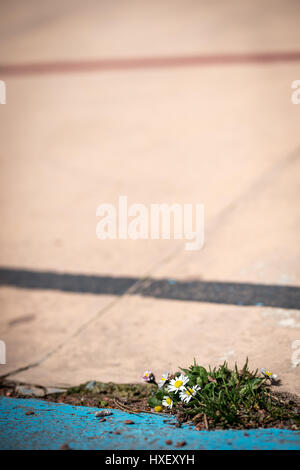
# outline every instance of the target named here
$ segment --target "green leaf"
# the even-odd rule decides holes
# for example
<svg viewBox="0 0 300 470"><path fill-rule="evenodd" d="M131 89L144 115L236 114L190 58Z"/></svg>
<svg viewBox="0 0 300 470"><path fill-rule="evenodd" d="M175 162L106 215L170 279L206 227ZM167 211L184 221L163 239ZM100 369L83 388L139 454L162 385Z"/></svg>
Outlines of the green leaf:
<svg viewBox="0 0 300 470"><path fill-rule="evenodd" d="M154 408L156 406L161 406L161 404L162 404L160 400L155 397L151 397L148 399L148 403L151 408Z"/></svg>

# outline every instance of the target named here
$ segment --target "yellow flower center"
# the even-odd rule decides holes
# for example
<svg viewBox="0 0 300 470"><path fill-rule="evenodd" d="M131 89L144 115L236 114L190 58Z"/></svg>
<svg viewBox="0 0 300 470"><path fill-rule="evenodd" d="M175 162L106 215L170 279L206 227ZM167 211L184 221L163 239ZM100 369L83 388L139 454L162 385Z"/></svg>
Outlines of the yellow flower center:
<svg viewBox="0 0 300 470"><path fill-rule="evenodd" d="M265 373L266 375L270 376L273 374L271 372L267 371Z"/></svg>
<svg viewBox="0 0 300 470"><path fill-rule="evenodd" d="M168 397L166 400L167 404L170 405L171 405L172 401L171 398Z"/></svg>
<svg viewBox="0 0 300 470"><path fill-rule="evenodd" d="M156 411L154 412L161 412L162 411L162 407L160 406L155 406L154 410Z"/></svg>
<svg viewBox="0 0 300 470"><path fill-rule="evenodd" d="M161 377L161 381L165 381L166 379L163 377Z"/></svg>
<svg viewBox="0 0 300 470"><path fill-rule="evenodd" d="M184 383L180 380L177 380L174 385L176 389L177 388L180 388L183 384Z"/></svg>
<svg viewBox="0 0 300 470"><path fill-rule="evenodd" d="M192 395L193 391L191 388L189 388L186 390L186 394L188 395Z"/></svg>

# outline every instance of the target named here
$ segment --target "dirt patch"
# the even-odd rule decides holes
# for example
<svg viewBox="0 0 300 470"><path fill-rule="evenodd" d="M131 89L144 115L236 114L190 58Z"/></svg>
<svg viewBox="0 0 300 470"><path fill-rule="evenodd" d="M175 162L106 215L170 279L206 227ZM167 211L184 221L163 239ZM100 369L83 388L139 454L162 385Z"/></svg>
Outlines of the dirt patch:
<svg viewBox="0 0 300 470"><path fill-rule="evenodd" d="M148 399L154 394L157 388L154 384L120 384L96 382L92 381L78 386L70 388L63 392L47 394L47 389L44 389L45 393L44 397L37 398L52 402L69 404L75 406L85 406L102 408L117 409L133 414L143 412L167 415L172 416L176 416L177 421L174 425L179 427L184 423L188 423L196 427L197 430L232 429L276 428L300 430L300 397L291 394L287 392L279 392L272 389L272 397L280 403L281 408L284 410L281 419L273 419L262 410L257 410L251 414L243 424L229 426L225 423L216 423L204 414L200 413L192 418L186 413L184 409L168 410L164 408L163 413L157 413L148 405ZM0 384L0 395L9 397L22 398L31 398L35 395L24 395L16 391L16 386L20 384L3 380Z"/></svg>

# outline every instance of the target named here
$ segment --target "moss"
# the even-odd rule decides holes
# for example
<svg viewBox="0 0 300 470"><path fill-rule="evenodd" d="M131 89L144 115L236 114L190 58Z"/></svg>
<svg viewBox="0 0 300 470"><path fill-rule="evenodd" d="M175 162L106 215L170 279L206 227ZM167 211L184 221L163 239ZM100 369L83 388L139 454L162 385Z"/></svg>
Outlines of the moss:
<svg viewBox="0 0 300 470"><path fill-rule="evenodd" d="M117 398L129 400L132 399L139 399L146 398L157 388L153 385L143 384L117 384L110 382L106 383L100 382L96 382L91 389L87 387L90 382L87 382L78 386L72 387L67 390L67 395L79 394L92 396L93 395L104 395L108 398Z"/></svg>

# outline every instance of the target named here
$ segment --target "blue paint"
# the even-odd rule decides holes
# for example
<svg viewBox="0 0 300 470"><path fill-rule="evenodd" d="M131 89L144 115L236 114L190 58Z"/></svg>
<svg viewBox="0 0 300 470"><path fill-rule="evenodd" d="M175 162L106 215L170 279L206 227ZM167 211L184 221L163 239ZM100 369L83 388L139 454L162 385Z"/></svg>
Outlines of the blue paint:
<svg viewBox="0 0 300 470"><path fill-rule="evenodd" d="M237 449L266 449L295 450L300 448L300 433L296 431L273 429L262 429L243 431L236 430L216 431L196 431L194 427L183 425L180 429L170 425L177 421L168 415L139 413L139 415L129 414L119 410L112 410L113 414L106 418L106 422L101 422L94 415L98 408L85 407L54 403L33 399L20 399L0 397L0 449L59 449L61 445L66 444L73 449L109 449L114 450L129 449L176 449L176 443L184 440L187 444L179 449L216 449L220 450ZM133 420L135 424L127 425L123 422L127 419ZM166 445L165 440L172 440L172 445ZM33 415L25 415L29 411L34 411ZM120 434L109 433L118 431Z"/></svg>

